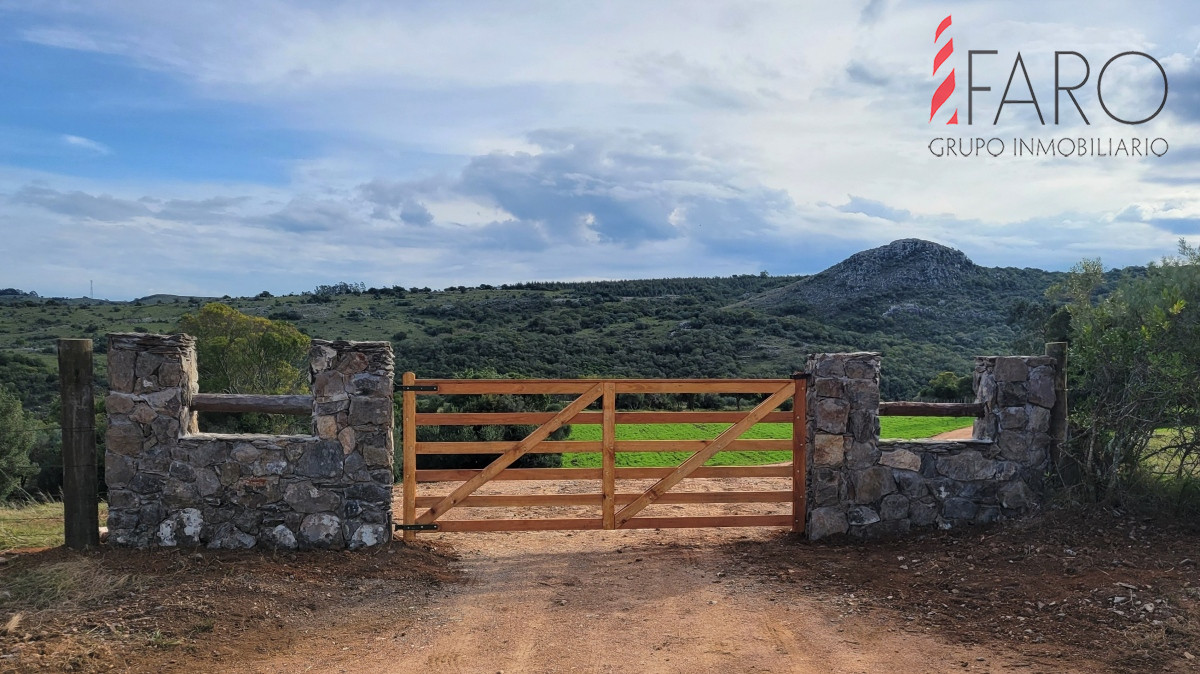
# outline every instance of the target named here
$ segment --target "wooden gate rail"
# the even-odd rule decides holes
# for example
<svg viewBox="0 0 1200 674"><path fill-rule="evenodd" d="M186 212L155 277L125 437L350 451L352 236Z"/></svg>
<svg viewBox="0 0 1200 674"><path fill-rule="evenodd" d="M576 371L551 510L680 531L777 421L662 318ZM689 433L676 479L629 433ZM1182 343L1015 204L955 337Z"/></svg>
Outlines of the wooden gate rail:
<svg viewBox="0 0 1200 674"><path fill-rule="evenodd" d="M416 415L416 422L420 425L518 425L541 424L551 419L554 413L538 412L518 412L514 413L421 413ZM615 412L615 422L622 425L630 424L679 423L734 423L743 418L746 413L734 411L687 411L671 412L631 411L619 412ZM599 425L603 423L602 412L586 411L577 415L570 423ZM788 412L771 412L762 419L762 423L791 423L792 415Z"/></svg>
<svg viewBox="0 0 1200 674"><path fill-rule="evenodd" d="M478 531L753 526L787 526L801 532L804 526L805 406L807 379L801 376L791 379L692 380L688 379L474 380L417 379L412 372L402 375L403 524L405 540L413 540L417 528L435 528L444 531ZM417 413L416 395L454 395L504 394L577 395L575 400L558 412L476 413ZM617 412L617 394L655 394L704 393L767 393L766 399L748 411ZM600 518L444 520L440 517L454 507L600 506ZM419 442L416 438L420 425L536 425L536 430L520 441L486 442ZM692 517L649 517L636 515L650 504L751 503L792 503L791 515L731 515ZM616 440L616 425L642 423L728 423L732 425L712 440ZM600 480L599 494L474 495L479 487L492 480ZM792 490L715 492L669 491L685 479L727 477L792 477ZM600 453L601 468L510 468L524 453ZM792 464L757 466L702 466L719 451L791 451ZM499 457L483 469L416 469L417 455L495 454ZM692 455L678 466L654 468L617 468L614 462L617 452L686 452ZM550 434L568 423L601 425L601 441L546 441ZM746 430L759 422L792 423L792 439L739 439ZM416 496L418 482L461 481L451 493L438 496ZM656 479L655 485L640 493L617 493L617 479ZM792 411L774 411L790 397L795 400ZM600 411L584 411L599 400Z"/></svg>

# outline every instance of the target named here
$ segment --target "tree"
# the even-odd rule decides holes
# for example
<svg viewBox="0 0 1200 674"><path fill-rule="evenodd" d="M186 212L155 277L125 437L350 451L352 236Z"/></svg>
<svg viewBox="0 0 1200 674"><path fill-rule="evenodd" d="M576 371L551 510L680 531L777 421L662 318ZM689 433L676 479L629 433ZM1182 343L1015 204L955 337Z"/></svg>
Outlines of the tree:
<svg viewBox="0 0 1200 674"><path fill-rule="evenodd" d="M197 352L199 363L199 381L201 389L208 392L274 394L300 393L305 390L303 369L311 340L288 323L247 315L222 303L208 303L195 314L185 314L180 320L179 329L197 338Z"/></svg>
<svg viewBox="0 0 1200 674"><path fill-rule="evenodd" d="M273 394L301 393L307 390L304 373L310 339L290 324L244 314L224 304L208 303L195 314L185 314L180 320L180 330L196 337L200 389L207 392ZM302 426L293 420L259 414L215 415L211 417L219 429L227 432L276 433L302 430Z"/></svg>
<svg viewBox="0 0 1200 674"><path fill-rule="evenodd" d="M24 479L37 471L37 466L30 461L29 453L34 441L35 427L25 413L18 398L4 388L0 386L0 500L6 499L23 484Z"/></svg>
<svg viewBox="0 0 1200 674"><path fill-rule="evenodd" d="M919 396L938 399L947 400L971 397L973 393L973 377L969 375L960 376L953 372L945 371L940 373L928 382L926 386L919 391Z"/></svg>
<svg viewBox="0 0 1200 674"><path fill-rule="evenodd" d="M1072 438L1067 449L1069 460L1077 467L1084 496L1091 500L1115 502L1143 477L1195 478L1200 468L1200 322L1200 251L1181 240L1178 254L1150 267L1144 276L1125 278L1108 296L1097 296L1104 278L1100 260L1083 260L1056 290L1067 299L1072 328L1068 360L1072 403Z"/></svg>

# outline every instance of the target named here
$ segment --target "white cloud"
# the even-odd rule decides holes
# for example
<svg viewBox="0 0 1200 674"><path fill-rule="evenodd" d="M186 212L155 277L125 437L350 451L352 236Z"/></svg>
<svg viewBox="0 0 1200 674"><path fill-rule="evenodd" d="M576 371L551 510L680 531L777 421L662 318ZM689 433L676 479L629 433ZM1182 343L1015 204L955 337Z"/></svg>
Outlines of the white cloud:
<svg viewBox="0 0 1200 674"><path fill-rule="evenodd" d="M60 137L64 143L70 146L82 149L96 154L103 155L111 154L112 150L106 145L97 141L83 137L74 135L65 134Z"/></svg>
<svg viewBox="0 0 1200 674"><path fill-rule="evenodd" d="M117 263L125 246L150 256L185 235L205 266L162 251L173 274L240 284L239 266L256 256L269 260L267 275L286 290L332 280L431 285L568 277L814 271L859 248L917 235L960 246L981 263L1064 267L1086 254L1132 264L1169 252L1200 215L1196 45L1200 40L1200 6L1181 0L1137 9L1117 2L987 2L711 3L673 2L402 4L193 3L180 6L135 0L113 5L69 2L38 10L20 35L27 41L88 57L99 53L176 81L196 100L232 111L251 108L274 124L313 138L280 185L91 180L51 174L0 175L1 213L44 224L13 243L33 257L10 268L37 275L37 252L53 237L80 237L104 226L106 235L89 244ZM1080 93L1094 126L1042 126L1018 108L993 128L989 122L1016 50L1022 51L1048 118L1052 116L1052 54L1066 48L1089 55L1093 84L1101 63L1116 52L1139 48L1161 56L1173 79L1168 114L1146 127L1126 127L1101 119L1092 93ZM937 159L925 147L938 134L961 136L1161 135L1171 141L1170 155L1160 159ZM927 125L934 26L953 12L960 115L965 120L965 50L996 48L1002 53L980 71L994 91L978 95L976 127ZM60 140L73 149L109 155L106 144L66 134ZM120 228L154 239L120 238Z"/></svg>

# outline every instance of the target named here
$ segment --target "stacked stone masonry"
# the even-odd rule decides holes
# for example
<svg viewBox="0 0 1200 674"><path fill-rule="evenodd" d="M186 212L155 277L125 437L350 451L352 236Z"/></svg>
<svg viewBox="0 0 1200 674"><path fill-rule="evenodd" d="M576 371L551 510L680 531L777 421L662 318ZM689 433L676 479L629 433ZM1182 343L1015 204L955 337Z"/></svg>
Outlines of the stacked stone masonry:
<svg viewBox="0 0 1200 674"><path fill-rule="evenodd" d="M108 356L110 391L106 399L108 418L105 469L109 493L109 541L122 546L206 546L212 548L360 548L382 544L390 539L393 441L393 359L390 343L313 340L310 367L313 401L313 434L293 436L199 434L196 414L190 410L192 396L198 392L195 341L186 335L110 334Z"/></svg>
<svg viewBox="0 0 1200 674"><path fill-rule="evenodd" d="M820 354L810 357L806 370L811 379L809 394L808 537L814 540L840 534L868 538L902 535L914 527L938 526L944 528L973 523L986 523L1023 515L1037 506L1047 465L1051 408L1054 403L1055 360L1043 357L978 357L974 379L977 401L984 403L985 415L975 423L971 441L880 441L878 435L880 358L876 353Z"/></svg>

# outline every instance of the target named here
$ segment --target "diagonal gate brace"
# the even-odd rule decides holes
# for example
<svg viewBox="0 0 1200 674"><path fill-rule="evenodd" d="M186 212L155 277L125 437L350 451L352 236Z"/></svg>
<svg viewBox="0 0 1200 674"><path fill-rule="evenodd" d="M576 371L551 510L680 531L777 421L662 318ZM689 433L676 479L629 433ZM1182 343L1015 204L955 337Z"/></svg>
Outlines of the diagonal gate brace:
<svg viewBox="0 0 1200 674"><path fill-rule="evenodd" d="M481 486L493 478L506 468L595 401L601 397L603 390L602 384L597 383L570 404L512 448L506 451L480 472L457 488L416 519L416 524L429 524L469 496Z"/></svg>
<svg viewBox="0 0 1200 674"><path fill-rule="evenodd" d="M659 499L670 489L703 465L714 455L726 447L752 426L760 421L780 404L794 394L794 387L790 382L751 410L745 417L723 432L703 449L694 454L636 499L615 514L615 523L617 528L621 528L639 512Z"/></svg>

